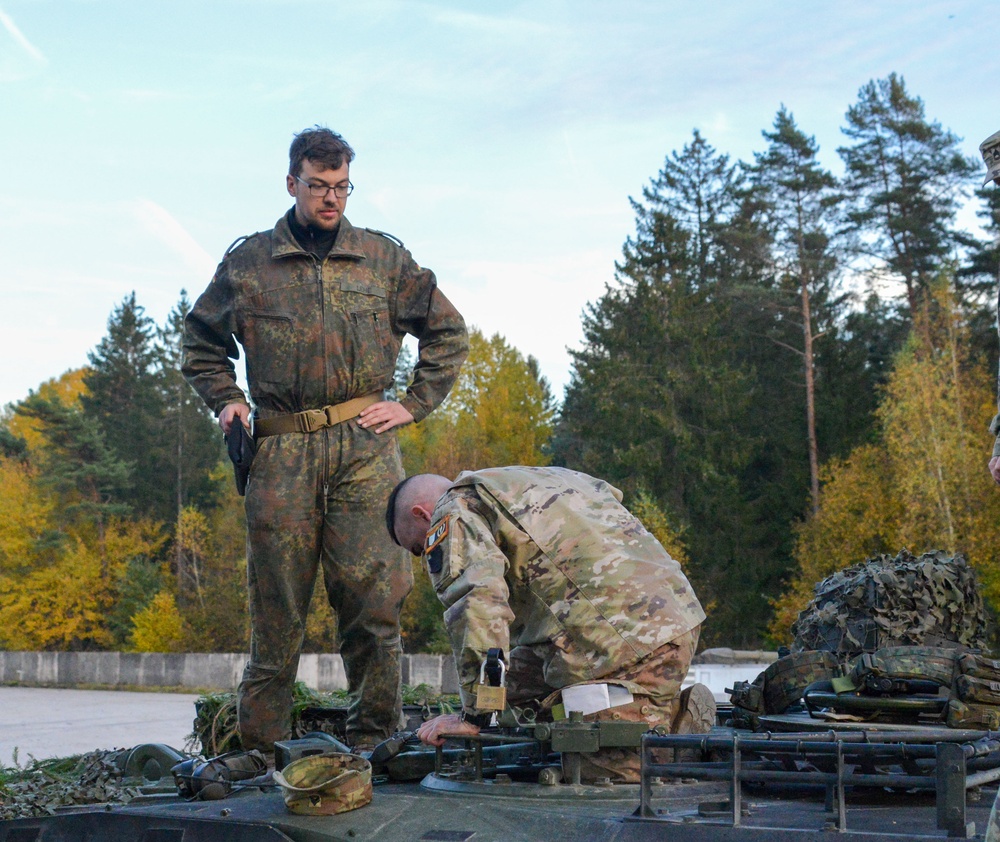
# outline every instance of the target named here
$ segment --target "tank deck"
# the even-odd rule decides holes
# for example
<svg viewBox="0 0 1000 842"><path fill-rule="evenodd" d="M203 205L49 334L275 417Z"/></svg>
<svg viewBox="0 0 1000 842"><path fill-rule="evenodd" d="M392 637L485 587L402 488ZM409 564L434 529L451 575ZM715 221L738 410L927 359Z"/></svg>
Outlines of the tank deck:
<svg viewBox="0 0 1000 842"><path fill-rule="evenodd" d="M432 774L419 784L383 784L375 787L372 803L357 810L328 818L290 815L278 790L239 790L222 801L186 802L174 795L148 796L125 806L77 810L42 819L20 819L0 824L0 842L81 842L100 839L106 842L261 842L374 842L384 840L424 842L516 842L545 839L632 842L667 839L678 842L709 840L800 840L821 830L835 830L836 816L826 808L823 788L744 785L741 825L733 828L726 783L691 782L654 786L655 818L638 819L639 786L622 784L597 793L589 786L571 794L564 784L558 797L537 797L538 784L491 784L504 792L482 793L483 783L463 791L462 786L446 786ZM946 832L937 828L934 794L880 789L849 792L847 799L847 831L839 836L858 842L948 838ZM967 818L982 836L996 789L984 789L968 804Z"/></svg>
<svg viewBox="0 0 1000 842"><path fill-rule="evenodd" d="M168 774L129 804L66 809L53 816L0 822L0 842L331 842L466 842L520 842L524 840L611 840L615 842L731 840L780 842L826 831L856 842L983 837L1000 774L1000 735L980 732L958 733L944 729L882 729L884 740L869 725L870 736L852 730L805 732L801 717L781 723L790 733L755 734L716 727L710 735L658 737L648 733L641 738L647 756L642 785L555 783L557 767L546 766L556 754L520 769L505 752L510 746L486 747L498 765L482 778L484 741L451 766L428 750L405 752L395 757L396 769L415 774L377 781L370 805L336 816L310 817L289 813L277 786L235 788L227 798L213 801L186 801L179 797ZM653 761L657 749L690 749L701 742L699 759L666 764ZM735 778L741 779L735 811L731 795ZM836 791L844 787L843 810L837 807ZM466 762L478 751L477 764ZM485 742L505 739L484 735Z"/></svg>

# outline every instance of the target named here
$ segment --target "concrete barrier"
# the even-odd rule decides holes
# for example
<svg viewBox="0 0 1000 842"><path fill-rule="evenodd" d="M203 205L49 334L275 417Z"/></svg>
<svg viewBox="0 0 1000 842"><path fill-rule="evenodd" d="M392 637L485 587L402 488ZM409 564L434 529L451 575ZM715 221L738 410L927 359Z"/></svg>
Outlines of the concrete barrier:
<svg viewBox="0 0 1000 842"><path fill-rule="evenodd" d="M232 691L239 681L248 655L240 653L193 653L33 652L0 651L0 684L21 684L51 686L153 687L198 690ZM458 679L453 660L450 656L416 654L402 656L402 681L411 686L425 684L442 693L458 693ZM766 655L756 663L694 663L683 684L687 686L696 682L706 684L720 702L729 700L725 690L735 681L753 679L769 664ZM297 678L311 688L324 692L348 688L342 658L335 654L303 654L300 659Z"/></svg>
<svg viewBox="0 0 1000 842"><path fill-rule="evenodd" d="M243 653L181 653L57 652L34 652L0 651L0 684L23 684L53 686L161 687L225 691L233 690L239 681L248 656ZM452 658L438 655L403 655L402 666L403 682L413 686L427 684L439 692L454 693L458 691L457 675ZM336 654L303 654L300 659L297 678L308 686L321 691L343 690L348 686L342 658Z"/></svg>

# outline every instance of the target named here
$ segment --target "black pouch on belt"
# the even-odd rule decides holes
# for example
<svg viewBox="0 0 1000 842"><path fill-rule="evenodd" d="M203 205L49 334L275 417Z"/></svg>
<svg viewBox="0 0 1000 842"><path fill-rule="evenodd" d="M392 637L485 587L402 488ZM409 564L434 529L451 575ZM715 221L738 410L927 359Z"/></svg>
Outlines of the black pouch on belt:
<svg viewBox="0 0 1000 842"><path fill-rule="evenodd" d="M234 466L236 488L240 496L244 496L249 476L250 469L255 453L255 443L237 416L233 421L229 433L226 437L228 455Z"/></svg>

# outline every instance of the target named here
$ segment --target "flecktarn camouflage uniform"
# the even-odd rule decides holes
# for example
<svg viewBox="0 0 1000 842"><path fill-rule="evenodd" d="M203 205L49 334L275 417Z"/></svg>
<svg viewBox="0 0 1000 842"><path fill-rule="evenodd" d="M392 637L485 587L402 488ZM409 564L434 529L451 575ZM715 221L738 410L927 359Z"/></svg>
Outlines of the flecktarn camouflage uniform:
<svg viewBox="0 0 1000 842"><path fill-rule="evenodd" d="M391 544L381 521L383 503L403 474L395 432L376 434L351 420L310 433L283 433L260 439L246 495L248 575L252 632L251 655L239 689L239 719L244 748L270 749L274 741L290 737L291 689L297 669L310 597L319 568L338 618L340 643L352 696L347 731L352 742L376 742L395 730L401 717L399 610L412 582L407 553ZM229 403L247 400L236 382L234 362L243 346L255 417L266 419L380 393L393 385L395 363L404 333L419 337L419 362L403 404L419 422L448 394L468 349L463 318L438 289L433 273L419 267L405 249L385 236L359 229L342 219L332 251L322 261L299 246L284 216L271 231L254 235L226 255L213 280L187 317L184 374L216 415Z"/></svg>
<svg viewBox="0 0 1000 842"><path fill-rule="evenodd" d="M499 647L509 653L508 700L515 705L532 700L553 703L555 691L579 683L600 681L620 684L633 693L634 703L591 714L589 718L642 719L652 725L668 725L677 713L677 696L693 655L705 614L680 566L621 503L621 492L600 479L561 468L506 467L461 474L436 505L423 557L435 588L446 609L445 622L456 659L464 707L473 709L480 666L488 648ZM601 775L622 771L623 761L615 757Z"/></svg>

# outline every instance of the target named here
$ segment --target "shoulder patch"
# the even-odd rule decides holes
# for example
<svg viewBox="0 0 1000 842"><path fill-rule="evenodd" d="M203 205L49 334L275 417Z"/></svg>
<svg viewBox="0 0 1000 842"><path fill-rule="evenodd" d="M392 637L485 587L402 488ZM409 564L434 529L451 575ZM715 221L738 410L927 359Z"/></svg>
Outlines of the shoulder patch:
<svg viewBox="0 0 1000 842"><path fill-rule="evenodd" d="M243 235L237 238L227 249L224 254L223 259L227 258L239 245L253 237L257 236L258 232L248 235Z"/></svg>
<svg viewBox="0 0 1000 842"><path fill-rule="evenodd" d="M449 530L449 518L447 517L426 534L424 553L429 573L437 575L441 571L443 564L444 548L441 542L447 537Z"/></svg>
<svg viewBox="0 0 1000 842"><path fill-rule="evenodd" d="M401 248L405 248L403 242L394 236L386 232L377 229L368 228L364 229L370 233L384 237L397 245Z"/></svg>
<svg viewBox="0 0 1000 842"><path fill-rule="evenodd" d="M444 538L448 535L449 523L449 518L447 517L433 529L427 533L425 541L425 554L430 552L439 545Z"/></svg>
<svg viewBox="0 0 1000 842"><path fill-rule="evenodd" d="M426 556L428 571L432 574L439 574L443 565L443 548L439 545L429 552Z"/></svg>

